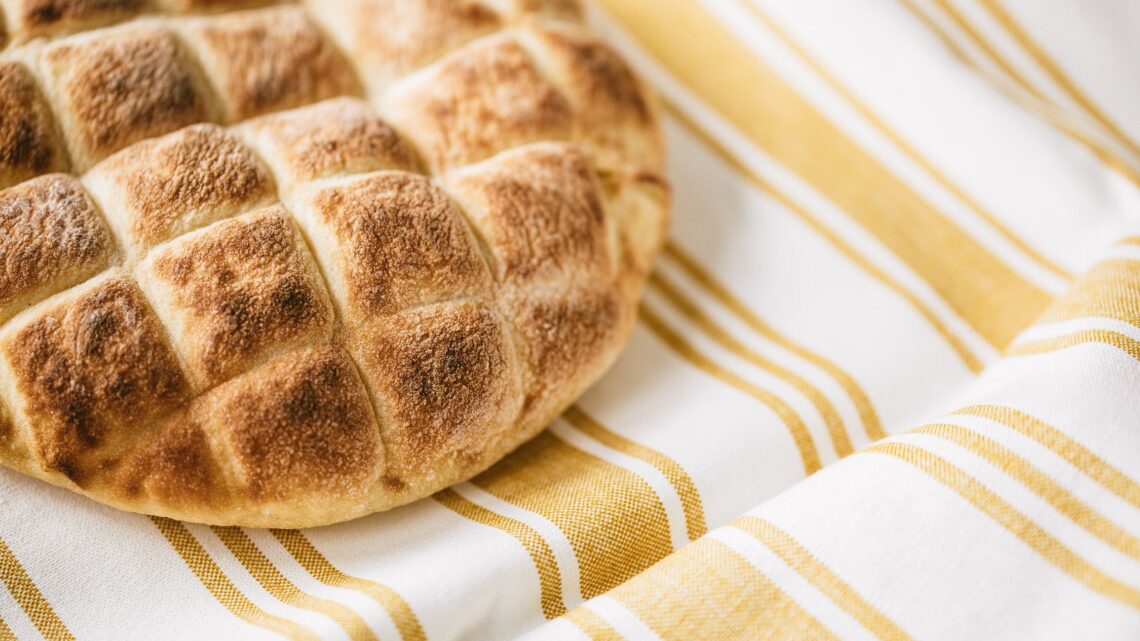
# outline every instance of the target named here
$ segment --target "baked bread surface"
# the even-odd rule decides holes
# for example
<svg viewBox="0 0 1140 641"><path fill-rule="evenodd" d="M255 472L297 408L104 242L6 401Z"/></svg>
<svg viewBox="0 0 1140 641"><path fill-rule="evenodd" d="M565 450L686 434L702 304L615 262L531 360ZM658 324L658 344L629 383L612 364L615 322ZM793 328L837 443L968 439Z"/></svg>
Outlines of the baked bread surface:
<svg viewBox="0 0 1140 641"><path fill-rule="evenodd" d="M0 0L0 463L122 509L206 523L267 527L307 527L337 522L406 503L472 477L537 433L606 370L630 332L642 286L665 232L669 198L657 106L620 56L581 24L581 7L573 0L318 0L297 4L203 0Z"/></svg>

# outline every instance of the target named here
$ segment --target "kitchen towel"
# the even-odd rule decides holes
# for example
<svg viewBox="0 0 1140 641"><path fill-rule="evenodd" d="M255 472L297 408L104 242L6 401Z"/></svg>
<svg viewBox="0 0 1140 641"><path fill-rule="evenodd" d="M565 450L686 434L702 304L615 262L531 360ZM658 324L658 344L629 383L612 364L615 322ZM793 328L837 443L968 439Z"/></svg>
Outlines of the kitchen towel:
<svg viewBox="0 0 1140 641"><path fill-rule="evenodd" d="M611 372L546 432L479 477L416 504L339 525L304 531L215 528L123 513L4 469L0 480L0 639L290 639L444 641L463 639L1140 639L1140 3L1121 0L596 0L589 18L661 93L668 134L674 202L672 234L652 278L631 343Z"/></svg>

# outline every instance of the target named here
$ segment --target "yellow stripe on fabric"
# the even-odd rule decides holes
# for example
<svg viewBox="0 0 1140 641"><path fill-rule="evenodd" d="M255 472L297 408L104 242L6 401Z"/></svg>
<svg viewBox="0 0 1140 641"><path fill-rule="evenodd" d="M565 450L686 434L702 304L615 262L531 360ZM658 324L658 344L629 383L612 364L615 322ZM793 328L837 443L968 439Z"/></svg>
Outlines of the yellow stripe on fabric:
<svg viewBox="0 0 1140 641"><path fill-rule="evenodd" d="M850 437L838 412L824 393L801 376L761 355L736 339L700 309L667 278L659 272L652 272L649 278L650 285L671 303L673 307L692 323L725 349L751 364L786 382L807 398L823 419L837 454L842 458L852 453L853 449Z"/></svg>
<svg viewBox="0 0 1140 641"><path fill-rule="evenodd" d="M928 306L896 280L877 267L849 244L785 194L748 167L679 108L666 101L665 106L670 115L684 126L738 173L774 199L832 245L857 267L897 295L916 311L947 343L972 373L980 373L984 365Z"/></svg>
<svg viewBox="0 0 1140 641"><path fill-rule="evenodd" d="M1032 97L1025 101L1018 95L1012 95L1013 98L1074 141L1084 147L1106 166L1131 182L1140 188L1140 174L1127 162L1099 143L1089 138L1076 128L1067 122L1064 114L1054 105L1042 96L1037 90L1014 71L1010 70L1014 74L1009 77L1024 91ZM945 30L910 0L899 0L903 5L933 32L937 34L958 59L981 73L985 73ZM1007 69L1010 65L987 43L980 36L959 14L959 25L983 52L1000 68Z"/></svg>
<svg viewBox="0 0 1140 641"><path fill-rule="evenodd" d="M219 603L241 620L277 633L296 641L319 641L318 635L291 621L269 614L249 600L233 583L182 523L167 518L149 517L196 577Z"/></svg>
<svg viewBox="0 0 1140 641"><path fill-rule="evenodd" d="M1140 147L1092 101L1078 87L1062 70L1059 66L998 1L994 0L979 0L979 4L985 8L993 17L1034 60L1059 87L1092 118L1109 132L1124 146L1134 154L1140 155Z"/></svg>
<svg viewBox="0 0 1140 641"><path fill-rule="evenodd" d="M325 615L337 623L353 641L377 641L377 637L365 621L351 609L339 603L314 596L303 591L291 581L260 551L249 537L240 528L212 526L212 530L262 588L278 600L294 607Z"/></svg>
<svg viewBox="0 0 1140 641"><path fill-rule="evenodd" d="M1133 479L1065 433L1030 415L1014 408L996 405L975 405L958 410L953 414L983 418L999 423L1035 441L1042 446L1050 450L1119 497L1140 509L1140 483Z"/></svg>
<svg viewBox="0 0 1140 641"><path fill-rule="evenodd" d="M932 0L968 38L976 46L1007 76L1012 80L1023 90L1041 102L1049 102L1048 98L1036 87L1030 82L989 43L953 4L947 0ZM921 13L911 0L901 0L914 11Z"/></svg>
<svg viewBox="0 0 1140 641"><path fill-rule="evenodd" d="M592 641L624 641L624 637L595 612L583 606L581 606L565 614L565 618L579 628Z"/></svg>
<svg viewBox="0 0 1140 641"><path fill-rule="evenodd" d="M1045 323L1084 317L1108 317L1140 327L1140 260L1121 259L1107 260L1096 264L1044 313L1038 323Z"/></svg>
<svg viewBox="0 0 1140 641"><path fill-rule="evenodd" d="M887 437L875 409L867 394L853 377L827 358L787 338L765 322L741 300L733 294L690 254L673 241L668 241L662 252L670 258L694 281L750 328L762 337L825 372L843 389L855 407L868 437L873 441Z"/></svg>
<svg viewBox="0 0 1140 641"><path fill-rule="evenodd" d="M927 434L947 440L971 451L1022 484L1080 527L1123 554L1140 561L1140 540L1117 525L1071 493L1024 458L980 434L957 425L940 423L928 425L912 430L912 433Z"/></svg>
<svg viewBox="0 0 1140 641"><path fill-rule="evenodd" d="M62 621L6 543L0 538L0 577L16 602L43 637L49 641L58 641L73 640L74 637Z"/></svg>
<svg viewBox="0 0 1140 641"><path fill-rule="evenodd" d="M426 636L417 616L400 594L388 586L369 580L346 574L333 565L302 533L296 530L271 530L272 534L287 552L312 576L323 584L335 587L355 590L368 596L384 608L391 618L404 641L426 641Z"/></svg>
<svg viewBox="0 0 1140 641"><path fill-rule="evenodd" d="M1050 303L1051 297L998 260L859 147L693 0L602 0L601 4L649 49L665 67L753 142L837 204L934 288L948 304L996 348L1004 347Z"/></svg>
<svg viewBox="0 0 1140 641"><path fill-rule="evenodd" d="M436 501L457 514L474 522L500 530L514 537L530 555L540 582L540 602L544 615L550 620L566 612L566 607L562 593L561 576L553 551L539 532L523 522L501 515L467 500L450 488L433 495Z"/></svg>
<svg viewBox="0 0 1140 641"><path fill-rule="evenodd" d="M661 500L651 486L634 473L573 447L549 432L544 432L508 457L470 482L508 503L541 515L558 527L570 542L579 564L581 594L588 599L610 590L671 553L673 549L667 515Z"/></svg>
<svg viewBox="0 0 1140 641"><path fill-rule="evenodd" d="M645 462L657 469L669 482L680 499L686 522L686 530L690 541L695 540L707 532L707 528L702 500L693 479L681 465L671 458L653 449L628 439L611 430L589 415L577 405L568 409L563 416L578 429L595 440L612 449Z"/></svg>
<svg viewBox="0 0 1140 641"><path fill-rule="evenodd" d="M732 521L730 525L746 532L766 546L784 562L877 637L886 641L905 641L912 638L877 608L866 600L852 587L816 558L792 537L767 520L752 516L745 516Z"/></svg>
<svg viewBox="0 0 1140 641"><path fill-rule="evenodd" d="M642 575L613 591L609 596L635 614L664 641L722 641L726 639L748 639L752 641L772 641L794 639L838 639L832 633L777 585L732 549L715 539L703 538L667 558Z"/></svg>
<svg viewBox="0 0 1140 641"><path fill-rule="evenodd" d="M1072 274L1047 258L1029 245L960 187L953 182L896 132L871 109L856 97L832 74L817 61L773 19L756 4L755 0L744 0L743 5L837 93L845 99L869 122L915 163L997 232L1008 242L1043 267L1059 277L1071 280Z"/></svg>
<svg viewBox="0 0 1140 641"><path fill-rule="evenodd" d="M693 365L707 374L750 396L763 404L779 417L788 430L800 455L807 476L822 468L817 448L805 423L787 403L774 394L747 381L719 365L699 352L644 303L640 307L639 320L676 353Z"/></svg>
<svg viewBox="0 0 1140 641"><path fill-rule="evenodd" d="M0 641L19 641L4 619L0 616Z"/></svg>
<svg viewBox="0 0 1140 641"><path fill-rule="evenodd" d="M897 442L882 442L862 451L890 456L910 464L953 491L992 519L1050 563L1093 591L1140 611L1140 591L1106 574L1082 558L980 482L947 461L919 447Z"/></svg>
<svg viewBox="0 0 1140 641"><path fill-rule="evenodd" d="M1114 347L1123 351L1140 362L1140 341L1123 334L1114 331L1099 329L1093 329L1076 332L1071 334L1018 344L1007 350L1007 355L1020 356L1053 352L1085 344L1100 343Z"/></svg>

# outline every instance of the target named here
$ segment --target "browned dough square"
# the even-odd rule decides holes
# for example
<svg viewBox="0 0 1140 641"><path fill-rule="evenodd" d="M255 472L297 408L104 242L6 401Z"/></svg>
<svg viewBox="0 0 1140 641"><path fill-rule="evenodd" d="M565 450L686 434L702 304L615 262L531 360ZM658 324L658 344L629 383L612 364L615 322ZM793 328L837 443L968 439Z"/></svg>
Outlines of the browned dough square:
<svg viewBox="0 0 1140 641"><path fill-rule="evenodd" d="M139 279L172 336L175 346L194 375L197 389L212 386L248 368L253 363L303 344L313 344L331 340L333 312L314 262L288 213L278 206L212 225L161 248L139 266Z"/></svg>
<svg viewBox="0 0 1140 641"><path fill-rule="evenodd" d="M278 0L156 0L158 5L164 10L172 13L211 12L218 12L262 6L276 2Z"/></svg>
<svg viewBox="0 0 1140 641"><path fill-rule="evenodd" d="M23 400L23 412L36 439L36 456L45 468L60 473L82 486L88 473L95 472L101 450L115 447L147 427L148 421L188 400L188 388L175 357L165 342L163 331L135 284L127 278L118 277L100 282L64 299L3 337L0 353L13 375L12 384Z"/></svg>
<svg viewBox="0 0 1140 641"><path fill-rule="evenodd" d="M200 422L194 419L189 411L180 410L154 428L154 436L124 459L115 476L114 485L128 499L149 497L168 506L189 511L222 507L228 502L230 491L214 459L210 443Z"/></svg>
<svg viewBox="0 0 1140 641"><path fill-rule="evenodd" d="M347 61L301 9L293 7L276 7L203 19L186 28L186 39L199 56L207 76L216 88L226 122L234 122L270 112L296 107L332 97L362 93Z"/></svg>
<svg viewBox="0 0 1140 641"><path fill-rule="evenodd" d="M11 24L14 40L20 42L40 37L75 32L113 23L138 15L150 7L148 0L0 0Z"/></svg>
<svg viewBox="0 0 1140 641"><path fill-rule="evenodd" d="M41 174L68 170L69 163L51 113L40 92L30 71L19 62L0 63L0 189L7 187Z"/></svg>
<svg viewBox="0 0 1140 641"><path fill-rule="evenodd" d="M389 482L418 477L431 469L474 466L486 462L484 454L519 413L521 384L515 349L499 313L486 303L476 300L423 307L383 320L357 344L357 354L383 417L382 428L389 458Z"/></svg>
<svg viewBox="0 0 1140 641"><path fill-rule="evenodd" d="M476 37L490 33L501 27L497 14L476 0L424 0L416 3L403 0L309 0L306 4L317 19L323 23L338 43L358 65L364 83L377 95L395 80L423 66Z"/></svg>
<svg viewBox="0 0 1140 641"><path fill-rule="evenodd" d="M664 161L664 142L659 123L657 108L634 72L616 51L586 29L578 26L537 27L527 32L526 40L539 61L572 104L576 114L575 140L583 145L593 161L603 172L627 170L658 171Z"/></svg>
<svg viewBox="0 0 1140 641"><path fill-rule="evenodd" d="M215 221L233 216L272 203L275 199L272 179L268 170L251 150L233 135L217 126L206 124L189 127L163 137L138 143L101 163L85 177L86 184L100 203L117 232L126 240L134 254Z"/></svg>
<svg viewBox="0 0 1140 641"><path fill-rule="evenodd" d="M386 114L415 144L434 172L485 159L504 149L540 140L564 140L571 136L573 119L569 104L538 71L529 55L519 44L504 36L474 45L446 57L435 66L395 87L386 100Z"/></svg>
<svg viewBox="0 0 1140 641"><path fill-rule="evenodd" d="M489 273L474 238L454 204L426 177L402 172L379 172L310 192L298 214L314 242L314 250L321 254L334 296L343 307L347 322L355 325L411 307L478 293L490 283Z"/></svg>
<svg viewBox="0 0 1140 641"><path fill-rule="evenodd" d="M292 189L302 182L339 175L356 174L385 169L416 170L418 163L410 146L362 100L351 98L336 98L308 107L265 116L244 124L239 131L261 154L272 167L282 188Z"/></svg>
<svg viewBox="0 0 1140 641"><path fill-rule="evenodd" d="M525 361L533 378L525 401L520 430L537 428L567 398L576 397L607 368L618 353L616 348L624 340L635 312L624 304L619 295L607 288L591 288L583 287L560 293L531 293L520 289L511 291L503 300L504 312L524 344Z"/></svg>
<svg viewBox="0 0 1140 641"><path fill-rule="evenodd" d="M594 279L609 279L611 263L609 234L601 195L589 164L575 146L557 143L546 143L510 151L485 162L456 172L448 178L447 185L468 214L492 255L497 279L510 285L572 277L581 282Z"/></svg>
<svg viewBox="0 0 1140 641"><path fill-rule="evenodd" d="M34 179L0 192L0 324L32 304L94 275L108 266L116 250L110 233L88 195L74 178L61 174L52 174Z"/></svg>
<svg viewBox="0 0 1140 641"><path fill-rule="evenodd" d="M306 497L317 504L321 496L339 499L366 491L383 470L384 456L379 432L367 392L351 359L340 348L324 347L294 351L218 388L202 399L195 413L226 452L247 498L260 504Z"/></svg>
<svg viewBox="0 0 1140 641"><path fill-rule="evenodd" d="M164 28L123 28L97 38L81 35L53 43L44 50L42 57L49 99L53 102L72 150L72 158L77 170L84 170L103 158L137 141L167 133L188 125L213 119L196 71L175 36Z"/></svg>

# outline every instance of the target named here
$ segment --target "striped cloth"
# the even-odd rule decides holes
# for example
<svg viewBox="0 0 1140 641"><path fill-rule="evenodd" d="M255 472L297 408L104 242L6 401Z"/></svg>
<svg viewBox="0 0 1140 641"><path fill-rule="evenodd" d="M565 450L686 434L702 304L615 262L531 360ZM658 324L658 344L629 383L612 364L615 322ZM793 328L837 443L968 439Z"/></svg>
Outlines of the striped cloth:
<svg viewBox="0 0 1140 641"><path fill-rule="evenodd" d="M121 513L13 473L0 474L0 640L17 639L569 639L1140 639L1140 36L1140 3L1124 0L599 0L591 18L664 94L676 202L673 235L653 277L632 342L611 373L548 431L475 480L393 512L309 532L204 527Z"/></svg>

